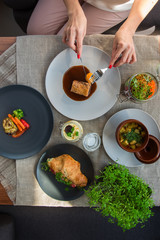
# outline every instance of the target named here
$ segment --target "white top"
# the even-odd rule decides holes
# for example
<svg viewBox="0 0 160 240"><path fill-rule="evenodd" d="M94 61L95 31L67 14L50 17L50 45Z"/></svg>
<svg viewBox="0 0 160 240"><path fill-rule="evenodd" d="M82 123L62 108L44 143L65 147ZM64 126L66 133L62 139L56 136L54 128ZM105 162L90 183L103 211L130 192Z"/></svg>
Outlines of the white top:
<svg viewBox="0 0 160 240"><path fill-rule="evenodd" d="M86 2L98 8L99 9L101 9L105 11L117 12L118 11L125 11L130 10L134 1L135 0L83 0Z"/></svg>

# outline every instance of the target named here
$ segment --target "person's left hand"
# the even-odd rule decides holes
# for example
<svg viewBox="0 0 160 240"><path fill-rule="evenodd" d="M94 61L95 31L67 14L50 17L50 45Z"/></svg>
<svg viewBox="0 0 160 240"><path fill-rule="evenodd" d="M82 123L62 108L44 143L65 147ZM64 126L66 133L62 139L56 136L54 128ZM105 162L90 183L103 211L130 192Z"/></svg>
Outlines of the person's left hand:
<svg viewBox="0 0 160 240"><path fill-rule="evenodd" d="M118 30L116 34L113 42L113 46L111 58L109 65L111 66L118 67L126 63L132 64L133 63L137 61L136 56L135 49L132 36L128 31L122 30Z"/></svg>

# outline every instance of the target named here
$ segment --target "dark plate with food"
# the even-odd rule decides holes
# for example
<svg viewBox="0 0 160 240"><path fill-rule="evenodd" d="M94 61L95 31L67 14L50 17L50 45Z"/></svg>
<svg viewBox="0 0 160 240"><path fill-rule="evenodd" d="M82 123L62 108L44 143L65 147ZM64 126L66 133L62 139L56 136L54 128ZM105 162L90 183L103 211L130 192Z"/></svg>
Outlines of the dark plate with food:
<svg viewBox="0 0 160 240"><path fill-rule="evenodd" d="M49 139L52 132L53 126L53 116L51 108L46 99L42 96L40 92L30 87L22 85L10 85L0 89L0 104L1 102L0 111L0 155L12 159L21 159L29 157L35 154L41 150L45 146Z"/></svg>
<svg viewBox="0 0 160 240"><path fill-rule="evenodd" d="M87 189L89 185L93 182L94 176L94 171L92 163L88 155L80 148L74 145L70 144L59 144L50 148L45 152L42 155L37 165L36 172L36 176L39 184L42 189L46 194L55 199L63 201L70 201L78 198L84 194L84 189Z"/></svg>

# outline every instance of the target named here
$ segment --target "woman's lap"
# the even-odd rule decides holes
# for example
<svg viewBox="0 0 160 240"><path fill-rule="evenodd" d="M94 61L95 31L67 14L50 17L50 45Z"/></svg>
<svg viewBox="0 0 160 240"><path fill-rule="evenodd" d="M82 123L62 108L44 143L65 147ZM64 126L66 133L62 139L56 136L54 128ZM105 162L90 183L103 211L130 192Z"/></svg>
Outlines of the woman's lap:
<svg viewBox="0 0 160 240"><path fill-rule="evenodd" d="M42 34L43 35L48 35L57 34L61 35L63 34L63 30L68 19L67 11L64 3L63 0L39 0L37 5L31 17L28 25L27 32L29 34L38 35ZM87 19L87 34L92 34L101 33L116 25L128 17L129 11L119 12L114 13L101 10L94 7L89 4L85 3L84 4L81 0L82 7Z"/></svg>

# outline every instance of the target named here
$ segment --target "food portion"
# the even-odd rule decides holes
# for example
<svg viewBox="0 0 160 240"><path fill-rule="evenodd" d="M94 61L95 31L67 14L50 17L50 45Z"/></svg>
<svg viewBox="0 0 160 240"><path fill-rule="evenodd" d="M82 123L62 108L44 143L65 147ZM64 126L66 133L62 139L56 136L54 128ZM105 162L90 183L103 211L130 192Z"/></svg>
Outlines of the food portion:
<svg viewBox="0 0 160 240"><path fill-rule="evenodd" d="M74 66L70 68L64 73L63 80L63 89L66 95L70 98L75 101L82 101L86 100L91 97L94 92L95 92L97 88L97 84L95 83L91 84L86 81L86 76L83 68L85 68L86 75L87 74L90 72L88 68L84 66L80 65L78 66Z"/></svg>
<svg viewBox="0 0 160 240"><path fill-rule="evenodd" d="M59 181L63 183L72 187L85 187L87 184L88 180L86 176L82 173L80 167L80 163L67 154L64 154L57 157L47 159L47 164L53 173L55 174L57 181Z"/></svg>
<svg viewBox="0 0 160 240"><path fill-rule="evenodd" d="M85 79L88 83L92 84L93 80L92 75L94 74L90 72L88 74L87 72Z"/></svg>
<svg viewBox="0 0 160 240"><path fill-rule="evenodd" d="M90 83L86 82L84 82L75 80L72 82L71 91L72 92L73 92L77 94L82 95L86 97L88 97L89 93L90 93L91 85Z"/></svg>
<svg viewBox="0 0 160 240"><path fill-rule="evenodd" d="M14 122L8 117L4 119L3 122L3 126L5 133L9 134L13 134L17 132L18 128L17 127L15 123L14 125Z"/></svg>
<svg viewBox="0 0 160 240"><path fill-rule="evenodd" d="M72 120L67 122L62 126L62 128L61 133L64 138L69 141L74 141L72 142L78 141L81 137L83 133L83 129L80 123L76 121Z"/></svg>
<svg viewBox="0 0 160 240"><path fill-rule="evenodd" d="M131 123L127 123L120 129L119 134L119 138L120 142L123 146L134 150L139 147L143 144L146 133L142 126L135 122L129 122Z"/></svg>
<svg viewBox="0 0 160 240"><path fill-rule="evenodd" d="M4 120L3 118L3 128L5 132L6 133L10 135L14 138L20 137L30 126L24 119L21 118L24 117L24 114L22 110L21 109L17 109L15 110L14 110L12 114L8 114L8 118L7 116Z"/></svg>
<svg viewBox="0 0 160 240"><path fill-rule="evenodd" d="M151 75L144 73L142 74L138 74L131 80L130 89L133 97L140 100L146 100L152 97L155 93L157 89L157 85L154 78L151 77Z"/></svg>

